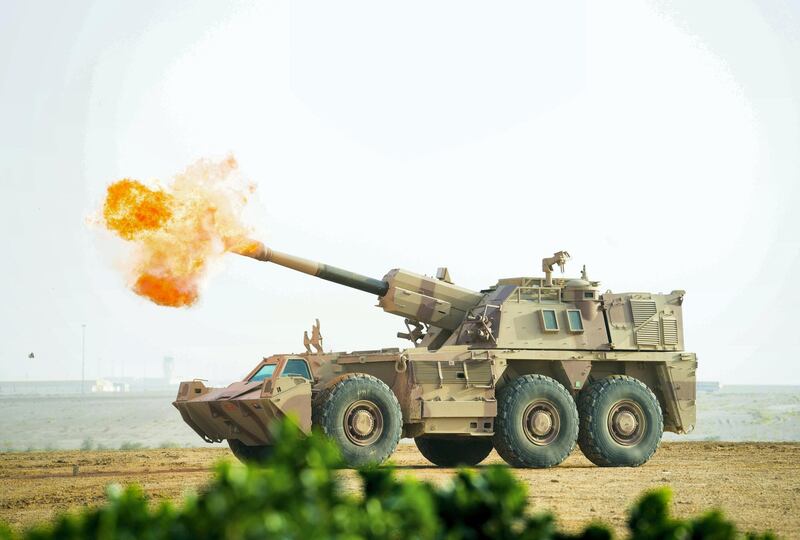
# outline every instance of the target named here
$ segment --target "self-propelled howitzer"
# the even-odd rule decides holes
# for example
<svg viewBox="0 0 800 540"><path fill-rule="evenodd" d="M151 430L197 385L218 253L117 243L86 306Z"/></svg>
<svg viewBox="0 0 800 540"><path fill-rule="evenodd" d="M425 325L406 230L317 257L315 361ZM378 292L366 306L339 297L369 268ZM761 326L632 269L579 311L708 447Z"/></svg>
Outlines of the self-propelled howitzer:
<svg viewBox="0 0 800 540"><path fill-rule="evenodd" d="M404 318L408 332L397 333L415 345L402 351L396 348L349 352L323 352L318 323L301 354L277 354L264 359L241 380L223 388L208 388L200 380L182 382L175 404L189 425L208 442L227 441L240 459L260 459L270 454L275 439L269 423L290 413L304 431L316 425L336 441L347 464L358 465L383 462L394 450L401 436L414 438L421 453L433 463L444 466L479 464L493 448L511 465L521 467L550 467L563 461L577 443L591 461L602 466L637 466L647 461L657 449L663 430L684 433L694 428L696 354L685 352L681 314L684 290L665 294L600 292L599 282L589 280L584 269L580 278L552 278L553 265L563 268L570 255L564 250L542 260L543 277L505 278L480 293L453 284L446 268L440 268L435 278L395 268L380 280L266 248L256 241L235 248L235 252L376 295L380 308Z"/></svg>

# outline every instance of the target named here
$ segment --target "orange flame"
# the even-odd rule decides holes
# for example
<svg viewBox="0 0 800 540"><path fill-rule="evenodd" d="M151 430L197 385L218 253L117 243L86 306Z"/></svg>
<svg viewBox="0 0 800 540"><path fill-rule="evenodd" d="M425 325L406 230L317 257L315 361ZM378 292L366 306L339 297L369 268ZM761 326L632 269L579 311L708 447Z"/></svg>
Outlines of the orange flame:
<svg viewBox="0 0 800 540"><path fill-rule="evenodd" d="M200 287L212 261L220 256L232 246L239 245L249 231L241 222L241 213L253 188L245 185L237 175L237 163L232 156L219 163L200 160L175 177L169 187L153 189L138 181L127 178L109 185L103 209L103 216L106 227L124 239L134 243L136 247L133 257L131 287L133 291L159 305L175 307L187 307L193 305L199 297Z"/></svg>
<svg viewBox="0 0 800 540"><path fill-rule="evenodd" d="M143 232L155 230L159 228L173 216L172 206L174 202L170 196L162 191L151 190L138 181L127 179L123 179L109 186L103 212L107 227L114 231L126 240L134 240Z"/></svg>

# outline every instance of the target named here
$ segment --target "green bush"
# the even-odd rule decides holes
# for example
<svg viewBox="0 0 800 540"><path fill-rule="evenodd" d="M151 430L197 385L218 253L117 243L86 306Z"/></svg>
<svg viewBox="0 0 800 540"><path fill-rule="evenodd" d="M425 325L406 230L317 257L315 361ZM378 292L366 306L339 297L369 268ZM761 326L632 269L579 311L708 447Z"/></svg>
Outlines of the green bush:
<svg viewBox="0 0 800 540"><path fill-rule="evenodd" d="M90 437L86 437L83 441L80 448L83 451L90 451L94 449L95 445L94 440Z"/></svg>
<svg viewBox="0 0 800 540"><path fill-rule="evenodd" d="M136 442L125 441L120 445L119 450L126 451L142 449L145 447L142 443Z"/></svg>
<svg viewBox="0 0 800 540"><path fill-rule="evenodd" d="M158 447L160 449L172 449L181 448L181 445L178 443L170 441L165 441L161 443L160 443Z"/></svg>
<svg viewBox="0 0 800 540"><path fill-rule="evenodd" d="M218 464L216 478L197 495L188 496L179 507L166 503L151 507L140 487L109 486L107 504L75 514L64 514L51 522L18 534L0 524L0 540L132 539L240 539L283 538L320 540L330 538L357 539L531 539L609 539L612 535L604 525L593 525L574 535L558 532L552 515L529 515L526 490L504 466L459 471L446 488L409 478L397 479L390 466L360 470L363 493L351 495L341 487L336 470L340 463L336 448L321 435L304 436L288 422L276 427L280 444L266 467L243 467L225 462ZM733 525L716 511L691 520L679 520L669 517L669 491L659 490L645 494L629 513L630 537L637 540L706 538L723 540L739 537ZM772 538L767 535L748 538Z"/></svg>

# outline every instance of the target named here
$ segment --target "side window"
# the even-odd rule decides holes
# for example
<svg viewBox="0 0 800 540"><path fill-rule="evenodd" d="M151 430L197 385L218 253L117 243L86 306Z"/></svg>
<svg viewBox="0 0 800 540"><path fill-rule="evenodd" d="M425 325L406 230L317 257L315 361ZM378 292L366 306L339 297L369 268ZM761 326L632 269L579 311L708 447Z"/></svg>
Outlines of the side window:
<svg viewBox="0 0 800 540"><path fill-rule="evenodd" d="M312 380L308 365L303 359L288 359L280 376L290 376L301 377Z"/></svg>
<svg viewBox="0 0 800 540"><path fill-rule="evenodd" d="M542 327L545 332L556 332L559 330L558 321L556 315L556 311L551 309L544 309L540 311Z"/></svg>
<svg viewBox="0 0 800 540"><path fill-rule="evenodd" d="M567 310L567 316L569 327L570 332L578 333L584 331L584 327L580 310L574 310L570 309L572 310Z"/></svg>

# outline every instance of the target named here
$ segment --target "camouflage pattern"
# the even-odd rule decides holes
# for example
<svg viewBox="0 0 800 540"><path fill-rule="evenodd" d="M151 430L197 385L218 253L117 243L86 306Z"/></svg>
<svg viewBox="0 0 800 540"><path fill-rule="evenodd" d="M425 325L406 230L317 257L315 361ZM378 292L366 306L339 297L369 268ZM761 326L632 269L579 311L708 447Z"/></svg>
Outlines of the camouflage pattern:
<svg viewBox="0 0 800 540"><path fill-rule="evenodd" d="M248 445L264 445L273 443L269 426L274 419L285 417L289 412L306 434L311 430L311 382L301 377L282 376L281 371L287 360L286 356L275 356L262 362L240 382L234 383L225 388L208 388L199 380L182 382L174 405L180 412L185 422L189 425L207 442L220 442L225 439L238 439ZM258 382L247 382L265 364L276 364L273 376Z"/></svg>
<svg viewBox="0 0 800 540"><path fill-rule="evenodd" d="M562 266L570 256L564 251L542 261L545 277L506 278L484 291L476 292L452 284L447 269L439 269L436 279L399 269L391 270L380 280L272 250L254 242L238 250L240 254L279 265L377 295L379 307L406 320L408 332L397 334L413 341L412 348L346 352L311 352L306 337L306 353L267 357L242 380L224 388L208 388L200 381L183 382L175 404L186 422L207 442L235 438L249 445L272 444L268 427L271 420L291 413L303 430L309 431L313 398L346 373L365 373L377 377L393 390L402 408L405 437L433 434L492 437L497 410L496 389L525 374L544 374L558 381L575 395L590 382L612 375L628 375L642 381L654 392L663 410L665 430L683 434L693 430L696 419L695 394L697 355L684 351L682 308L684 290L665 294L600 292L599 282L587 280L585 269L580 278L554 278L549 274L554 264ZM288 359L300 359L308 364L312 380L281 374ZM247 382L264 364L276 364L274 374L262 382Z"/></svg>

